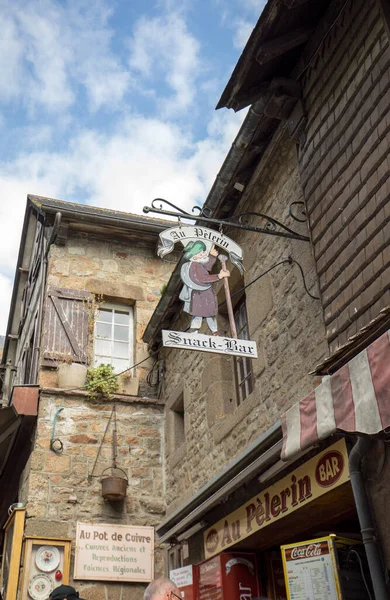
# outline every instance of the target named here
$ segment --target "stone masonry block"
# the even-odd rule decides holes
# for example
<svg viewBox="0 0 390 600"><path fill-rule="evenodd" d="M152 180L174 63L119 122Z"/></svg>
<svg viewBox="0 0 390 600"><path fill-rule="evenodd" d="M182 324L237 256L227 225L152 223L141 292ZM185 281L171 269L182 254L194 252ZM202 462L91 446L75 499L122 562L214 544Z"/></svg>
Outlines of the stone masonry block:
<svg viewBox="0 0 390 600"><path fill-rule="evenodd" d="M69 537L69 524L58 521L54 521L42 519L30 519L26 520L25 535L33 536L37 536L47 538L53 537L53 532L55 532L56 537L62 538L61 537L65 538Z"/></svg>
<svg viewBox="0 0 390 600"><path fill-rule="evenodd" d="M222 419L233 411L235 407L235 392L234 387L231 382L224 382L218 381L211 385L210 385L206 394L206 402L207 422L210 427L217 421Z"/></svg>
<svg viewBox="0 0 390 600"><path fill-rule="evenodd" d="M70 456L64 455L60 455L51 453L46 455L45 464L45 471L48 473L58 473L69 472L70 468L71 461Z"/></svg>
<svg viewBox="0 0 390 600"><path fill-rule="evenodd" d="M264 320L273 308L273 303L272 286L270 277L266 275L256 284L247 289L246 300L246 304L248 319L249 330L250 334L255 331Z"/></svg>
<svg viewBox="0 0 390 600"><path fill-rule="evenodd" d="M205 362L204 369L202 375L202 391L206 392L210 386L214 386L216 382L224 382L232 380L232 358L227 356L218 355L208 358Z"/></svg>
<svg viewBox="0 0 390 600"><path fill-rule="evenodd" d="M55 369L47 369L43 368L40 370L39 377L39 385L42 387L57 387L57 370Z"/></svg>
<svg viewBox="0 0 390 600"><path fill-rule="evenodd" d="M91 278L86 280L85 285L86 285L86 289L92 293L99 294L104 293L105 296L122 299L140 301L144 300L145 298L144 290L140 286L119 282L110 281L106 279L103 280Z"/></svg>
<svg viewBox="0 0 390 600"><path fill-rule="evenodd" d="M29 498L33 498L36 502L46 501L48 497L49 491L49 485L47 477L44 475L31 472L28 483L28 488Z"/></svg>

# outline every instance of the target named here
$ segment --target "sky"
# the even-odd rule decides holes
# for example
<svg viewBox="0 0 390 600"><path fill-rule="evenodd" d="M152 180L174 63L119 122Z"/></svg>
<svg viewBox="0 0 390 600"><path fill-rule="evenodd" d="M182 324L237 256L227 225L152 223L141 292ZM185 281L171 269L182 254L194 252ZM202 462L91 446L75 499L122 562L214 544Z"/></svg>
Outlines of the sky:
<svg viewBox="0 0 390 600"><path fill-rule="evenodd" d="M139 214L156 197L164 197L186 209L203 203L245 116L245 110L236 114L227 108L215 112L215 107L248 38L267 0L48 0L0 0L0 21L3 25L0 40L0 222L0 335L5 333L27 193Z"/></svg>

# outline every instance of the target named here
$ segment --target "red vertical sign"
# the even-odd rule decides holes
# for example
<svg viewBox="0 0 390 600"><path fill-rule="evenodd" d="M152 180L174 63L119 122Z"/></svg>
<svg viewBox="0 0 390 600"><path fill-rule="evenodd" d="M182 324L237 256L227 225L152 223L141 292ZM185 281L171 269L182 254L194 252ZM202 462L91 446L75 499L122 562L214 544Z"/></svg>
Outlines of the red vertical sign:
<svg viewBox="0 0 390 600"><path fill-rule="evenodd" d="M260 595L257 573L256 555L247 553L230 553L220 555L212 558L198 565L198 586L197 600L252 600Z"/></svg>

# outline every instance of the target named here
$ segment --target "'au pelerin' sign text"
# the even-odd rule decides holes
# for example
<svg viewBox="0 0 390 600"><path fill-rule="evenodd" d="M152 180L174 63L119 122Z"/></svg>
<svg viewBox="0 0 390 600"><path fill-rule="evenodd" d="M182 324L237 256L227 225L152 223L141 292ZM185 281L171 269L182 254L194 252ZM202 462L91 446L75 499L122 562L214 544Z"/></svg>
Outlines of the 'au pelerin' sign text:
<svg viewBox="0 0 390 600"><path fill-rule="evenodd" d="M77 523L75 559L74 579L91 580L148 582L152 580L154 575L154 529L150 527L139 527L103 524Z"/></svg>
<svg viewBox="0 0 390 600"><path fill-rule="evenodd" d="M236 339L220 336L211 336L197 333L195 334L177 331L162 330L162 334L163 346L170 347L209 352L226 354L251 358L258 358L256 342L242 339Z"/></svg>
<svg viewBox="0 0 390 600"><path fill-rule="evenodd" d="M204 541L205 557L209 558L240 542L259 530L264 528L324 494L349 480L348 457L345 440L341 439L337 442L303 464L268 488L262 491L233 512L222 519L204 532Z"/></svg>

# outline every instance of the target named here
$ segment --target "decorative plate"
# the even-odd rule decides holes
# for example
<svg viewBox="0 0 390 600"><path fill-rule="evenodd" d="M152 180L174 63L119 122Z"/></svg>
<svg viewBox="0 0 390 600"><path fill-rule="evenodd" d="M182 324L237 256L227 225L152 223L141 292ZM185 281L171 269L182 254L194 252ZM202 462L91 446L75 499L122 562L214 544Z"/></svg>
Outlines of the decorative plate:
<svg viewBox="0 0 390 600"><path fill-rule="evenodd" d="M36 554L35 563L38 569L44 572L50 572L56 569L60 562L60 553L57 547L53 546L41 546L38 550Z"/></svg>
<svg viewBox="0 0 390 600"><path fill-rule="evenodd" d="M30 596L33 600L47 600L50 594L54 588L54 584L50 577L44 574L36 574L30 581L28 587L28 592Z"/></svg>

